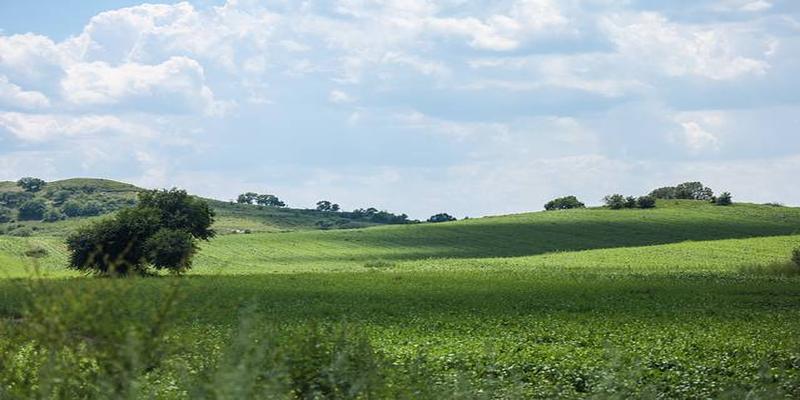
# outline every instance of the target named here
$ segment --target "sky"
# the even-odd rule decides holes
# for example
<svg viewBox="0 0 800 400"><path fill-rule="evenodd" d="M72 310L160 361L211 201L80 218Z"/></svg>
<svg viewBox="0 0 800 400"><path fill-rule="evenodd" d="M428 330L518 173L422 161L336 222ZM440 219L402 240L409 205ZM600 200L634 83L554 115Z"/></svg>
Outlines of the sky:
<svg viewBox="0 0 800 400"><path fill-rule="evenodd" d="M225 200L245 191L276 194L293 207L306 208L325 198L348 208L374 207L422 218L441 212L470 217L538 210L550 198L574 194L588 204L599 204L606 193L644 194L657 187L698 179L719 192L732 191L735 200L800 205L800 2L793 0L697 0L693 1L529 0L469 1L379 0L221 0L145 3L128 0L0 1L0 181L32 176L52 180L73 177L104 177L152 188L181 187L193 193Z"/></svg>

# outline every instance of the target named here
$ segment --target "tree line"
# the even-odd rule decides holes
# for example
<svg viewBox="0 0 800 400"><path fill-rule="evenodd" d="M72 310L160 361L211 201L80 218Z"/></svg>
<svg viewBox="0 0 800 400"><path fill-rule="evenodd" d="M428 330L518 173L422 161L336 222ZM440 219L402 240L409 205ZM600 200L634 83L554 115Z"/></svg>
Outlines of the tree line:
<svg viewBox="0 0 800 400"><path fill-rule="evenodd" d="M627 196L620 194L612 194L605 196L603 200L605 207L614 210L639 208L640 209L648 209L657 207L657 200L684 200L707 201L719 206L728 206L733 204L732 195L728 191L716 196L713 190L699 182L686 182L678 185L658 188L643 196ZM585 204L572 195L554 199L544 204L544 209L548 211L574 209L585 208Z"/></svg>

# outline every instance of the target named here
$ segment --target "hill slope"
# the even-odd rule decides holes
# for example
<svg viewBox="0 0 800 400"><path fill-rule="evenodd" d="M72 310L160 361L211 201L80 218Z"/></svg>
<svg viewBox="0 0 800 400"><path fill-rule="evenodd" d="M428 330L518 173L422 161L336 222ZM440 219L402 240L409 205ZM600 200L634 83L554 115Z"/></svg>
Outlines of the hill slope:
<svg viewBox="0 0 800 400"><path fill-rule="evenodd" d="M0 234L8 233L13 236L46 235L61 235L74 228L77 222L89 217L104 215L135 204L136 194L144 189L129 184L105 179L76 178L50 182L38 193L25 193L13 182L0 182L0 207L12 209L15 221L5 226L0 222ZM307 229L332 229L355 228L380 225L380 223L354 217L348 213L321 212L316 210L268 207L238 204L206 198L217 214L217 222L215 228L222 234L244 231L256 232ZM63 220L44 223L39 220L20 221L16 211L22 203L34 199L42 200L49 209L55 210L62 214Z"/></svg>

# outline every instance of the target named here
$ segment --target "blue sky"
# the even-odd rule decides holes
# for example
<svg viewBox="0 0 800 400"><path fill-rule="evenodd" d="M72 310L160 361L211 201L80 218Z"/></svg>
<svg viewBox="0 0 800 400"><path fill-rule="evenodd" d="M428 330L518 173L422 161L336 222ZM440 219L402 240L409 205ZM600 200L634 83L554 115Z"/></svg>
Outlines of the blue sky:
<svg viewBox="0 0 800 400"><path fill-rule="evenodd" d="M772 0L703 0L687 2L584 0L425 1L421 0L256 1L246 0L147 3L126 0L0 2L0 180L32 175L50 179L95 175L152 187L180 186L199 194L228 200L243 190L276 193L293 206L310 207L320 198L340 202L346 209L372 206L423 218L443 210L462 217L536 210L551 197L573 194L594 205L607 193L643 194L655 187L696 179L745 201L800 204L800 136L796 130L800 123L800 2Z"/></svg>

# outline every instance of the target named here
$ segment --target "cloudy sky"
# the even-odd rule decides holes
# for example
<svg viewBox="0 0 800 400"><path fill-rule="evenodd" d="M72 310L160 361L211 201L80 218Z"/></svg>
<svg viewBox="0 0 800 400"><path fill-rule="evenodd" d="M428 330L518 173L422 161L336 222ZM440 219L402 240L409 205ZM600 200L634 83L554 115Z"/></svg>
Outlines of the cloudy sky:
<svg viewBox="0 0 800 400"><path fill-rule="evenodd" d="M324 197L349 208L372 206L421 218L445 210L461 217L535 210L553 196L573 194L594 205L607 193L642 194L657 186L699 179L716 189L731 191L740 201L800 203L800 2L793 0L705 0L673 2L646 0L507 0L493 1L357 0L295 1L205 0L148 4L127 0L0 1L0 181L32 174L49 180L79 176L119 179L148 187L184 187L195 193L228 200L244 190L275 193L295 207L309 207Z"/></svg>

